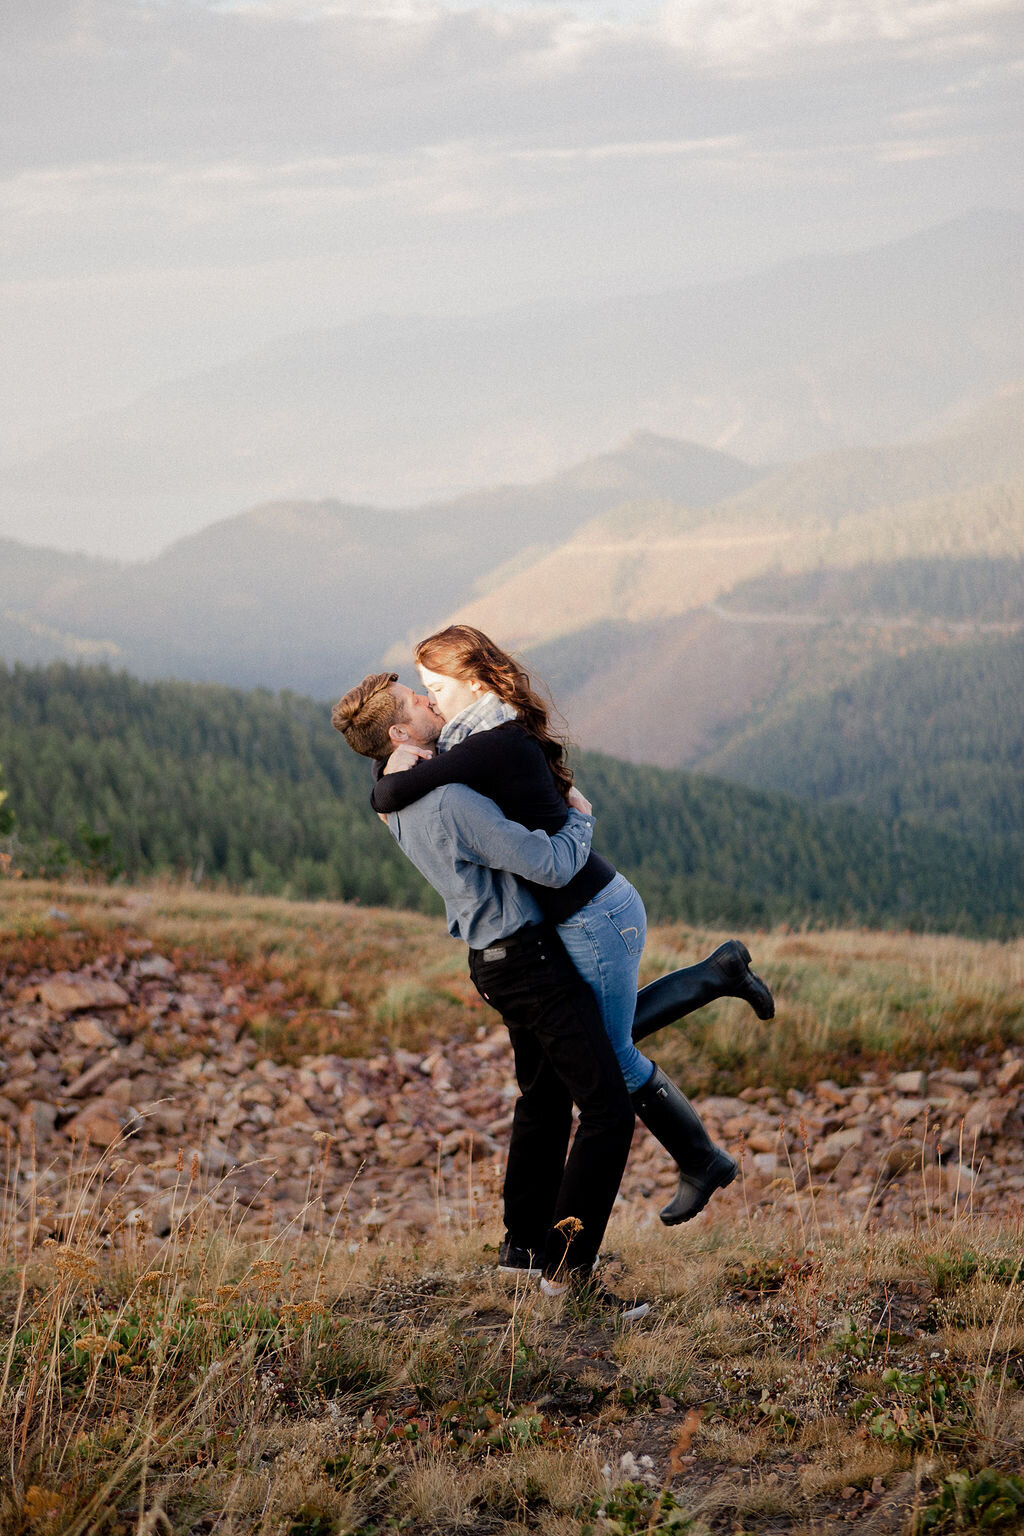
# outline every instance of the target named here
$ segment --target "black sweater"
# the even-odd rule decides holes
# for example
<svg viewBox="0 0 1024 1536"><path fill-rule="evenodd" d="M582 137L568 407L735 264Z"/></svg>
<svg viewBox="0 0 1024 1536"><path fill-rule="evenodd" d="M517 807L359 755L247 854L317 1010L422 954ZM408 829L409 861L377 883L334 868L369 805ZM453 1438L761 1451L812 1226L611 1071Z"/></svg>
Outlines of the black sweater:
<svg viewBox="0 0 1024 1536"><path fill-rule="evenodd" d="M532 830L543 830L550 835L560 830L567 818L567 809L540 744L514 720L493 728L475 733L447 751L420 762L408 770L378 777L370 798L375 811L386 814L400 811L442 784L462 783L495 801L506 816ZM567 885L557 890L524 881L549 920L559 924L592 899L616 875L613 865L592 851L585 865Z"/></svg>

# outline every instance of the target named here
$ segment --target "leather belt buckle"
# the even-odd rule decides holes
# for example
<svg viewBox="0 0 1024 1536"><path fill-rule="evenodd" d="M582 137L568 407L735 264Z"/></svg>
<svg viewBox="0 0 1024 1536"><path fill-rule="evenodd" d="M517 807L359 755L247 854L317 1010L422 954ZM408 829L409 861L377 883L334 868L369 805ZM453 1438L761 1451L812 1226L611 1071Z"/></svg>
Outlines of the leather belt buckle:
<svg viewBox="0 0 1024 1536"><path fill-rule="evenodd" d="M506 958L507 950L504 945L493 945L482 951L482 960L484 963L503 960Z"/></svg>

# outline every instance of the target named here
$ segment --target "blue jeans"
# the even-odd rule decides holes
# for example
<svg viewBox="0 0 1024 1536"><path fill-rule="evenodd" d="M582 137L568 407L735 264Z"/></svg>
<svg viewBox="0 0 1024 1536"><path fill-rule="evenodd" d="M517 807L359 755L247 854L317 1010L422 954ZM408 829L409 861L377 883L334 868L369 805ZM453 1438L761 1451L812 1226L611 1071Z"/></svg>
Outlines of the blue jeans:
<svg viewBox="0 0 1024 1536"><path fill-rule="evenodd" d="M655 1065L638 1050L632 1040L632 1026L635 1012L639 963L645 943L647 923L645 909L639 893L620 873L588 903L556 929L573 963L594 992L606 1031L630 1093L646 1085L653 1073Z"/></svg>

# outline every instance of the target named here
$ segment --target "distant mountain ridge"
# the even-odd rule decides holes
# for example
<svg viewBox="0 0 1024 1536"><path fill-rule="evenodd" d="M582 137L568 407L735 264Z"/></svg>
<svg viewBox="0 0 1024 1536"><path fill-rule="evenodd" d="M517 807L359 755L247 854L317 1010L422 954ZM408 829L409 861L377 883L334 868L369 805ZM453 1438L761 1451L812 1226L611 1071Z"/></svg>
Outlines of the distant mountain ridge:
<svg viewBox="0 0 1024 1536"><path fill-rule="evenodd" d="M334 503L270 503L221 521L176 543L151 561L120 565L19 548L11 573L39 569L24 589L36 622L74 638L53 657L78 655L83 643L110 645L112 658L141 675L288 687L325 696L338 692L351 672L360 675L396 642L417 638L479 584L485 585L511 562L535 558L567 539L578 524L623 502L658 494L702 506L752 484L761 472L726 454L641 433L620 448L531 486L501 488L408 512ZM0 614L15 603L0 577ZM32 660L51 659L16 647L7 654Z"/></svg>
<svg viewBox="0 0 1024 1536"><path fill-rule="evenodd" d="M369 670L390 664L411 680L410 643L455 613L480 624L547 680L577 742L636 762L731 774L752 787L798 788L811 798L847 798L884 813L873 789L905 783L907 813L960 835L980 836L986 822L1013 837L1023 772L994 726L1001 711L1024 718L1015 644L1024 627L1024 389L1008 391L927 443L822 455L798 465L759 470L725 455L646 434L533 487L507 487L404 513L330 502L259 506L183 540L152 561L122 567L8 544L0 552L0 645L11 658L104 660L140 674L279 688L331 699ZM916 708L915 698L945 676L952 701L937 732ZM957 746L962 735L991 745L995 797L985 798L983 758ZM845 779L831 768L838 732L856 743L856 770ZM908 723L889 745L876 726L891 710ZM992 642L991 660L971 658L980 641ZM831 705L839 690L848 702L839 718Z"/></svg>
<svg viewBox="0 0 1024 1536"><path fill-rule="evenodd" d="M153 536L157 526L180 536L255 502L320 500L328 493L353 504L437 501L440 488L537 480L557 465L589 458L635 429L705 444L750 462L779 463L825 451L922 435L1024 374L1022 214L982 212L873 250L794 262L751 276L660 294L460 320L383 318L272 342L249 356L159 389L126 409L76 424L43 455L0 469L0 532L16 538L149 555L168 538Z"/></svg>
<svg viewBox="0 0 1024 1536"><path fill-rule="evenodd" d="M658 625L677 616L682 622L678 643L662 628L656 641L671 654L686 634L707 633L712 618L701 610L743 582L765 574L943 554L956 558L1017 555L1024 549L1024 389L1018 386L931 442L818 457L783 469L759 470L730 456L647 434L530 487L505 487L408 512L334 503L270 503L213 524L146 562L120 565L7 543L0 551L0 616L10 632L10 658L75 657L100 644L114 661L140 674L283 687L329 698L347 678L385 659L404 665L409 642L454 614L480 625L506 645L534 647L603 625ZM622 740L606 737L583 700L564 699L582 739L624 751ZM764 666L748 645L737 658L747 670ZM39 654L39 629L64 648Z"/></svg>
<svg viewBox="0 0 1024 1536"><path fill-rule="evenodd" d="M503 637L507 645L535 646L593 625L624 620L643 624L687 612L711 602L740 582L772 568L787 571L936 552L1018 554L1024 540L1024 386L1015 386L943 435L921 443L824 455L765 474L750 487L713 505L704 516L663 503L632 508L628 516L598 517L579 527L570 539L458 609L455 617Z"/></svg>

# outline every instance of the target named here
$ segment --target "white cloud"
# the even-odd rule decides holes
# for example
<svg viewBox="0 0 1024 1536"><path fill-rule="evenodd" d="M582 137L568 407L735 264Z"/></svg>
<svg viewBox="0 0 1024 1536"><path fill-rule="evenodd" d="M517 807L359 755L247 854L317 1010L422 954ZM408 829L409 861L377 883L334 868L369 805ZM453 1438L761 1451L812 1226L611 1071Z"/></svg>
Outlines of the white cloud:
<svg viewBox="0 0 1024 1536"><path fill-rule="evenodd" d="M19 314L16 288L0 290L5 376L21 379L30 363L44 399L43 357L59 365L77 292L91 349L119 303L117 341L104 366L217 354L286 325L380 308L479 309L530 298L672 284L813 249L869 244L982 203L1019 203L1019 0L484 0L29 0L10 6L0 64L0 242L13 281L41 284L31 305L35 342ZM165 320L153 296L165 281L176 295ZM46 283L60 296L48 322Z"/></svg>
<svg viewBox="0 0 1024 1536"><path fill-rule="evenodd" d="M770 66L811 49L815 54L878 42L896 46L923 42L955 49L965 46L995 48L1006 27L1020 13L1014 0L666 0L662 20L666 36L678 47L711 64L726 66L759 63Z"/></svg>
<svg viewBox="0 0 1024 1536"><path fill-rule="evenodd" d="M742 135L723 135L718 137L671 140L628 141L570 147L552 146L526 150L512 150L510 158L515 161L541 163L547 161L598 161L618 159L643 159L701 155L725 150L736 151L746 142Z"/></svg>

